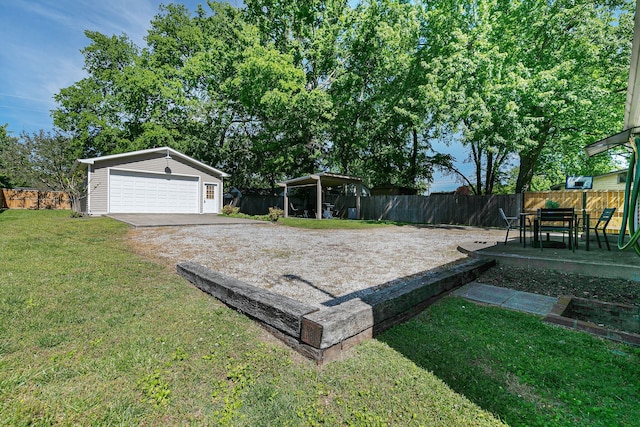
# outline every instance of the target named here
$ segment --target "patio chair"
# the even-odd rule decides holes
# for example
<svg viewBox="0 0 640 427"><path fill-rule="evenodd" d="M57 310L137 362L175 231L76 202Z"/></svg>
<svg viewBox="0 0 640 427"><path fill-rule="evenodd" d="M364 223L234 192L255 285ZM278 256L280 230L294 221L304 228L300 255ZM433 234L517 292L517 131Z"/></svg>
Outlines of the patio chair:
<svg viewBox="0 0 640 427"><path fill-rule="evenodd" d="M568 246L574 251L577 244L577 217L576 219L574 208L554 208L550 209L539 209L536 220L538 224L537 231L538 242L542 252L543 244L542 234L546 233L548 241L550 232L558 232L562 233L562 238L564 243L564 233L568 233Z"/></svg>
<svg viewBox="0 0 640 427"><path fill-rule="evenodd" d="M605 208L602 213L595 225L586 224L586 228L595 232L597 242L599 247L602 248L598 232L599 230L602 232L608 251L611 251L610 246L606 232L606 229L616 210L616 208Z"/></svg>
<svg viewBox="0 0 640 427"><path fill-rule="evenodd" d="M299 209L295 208L293 204L293 203L290 202L289 208L292 213L292 216L297 217L299 214Z"/></svg>
<svg viewBox="0 0 640 427"><path fill-rule="evenodd" d="M511 228L515 227L515 224L518 219L518 217L517 216L513 217L507 217L503 209L499 207L499 212L501 217L505 223L507 228L506 233L504 244L506 245L507 243L509 232Z"/></svg>

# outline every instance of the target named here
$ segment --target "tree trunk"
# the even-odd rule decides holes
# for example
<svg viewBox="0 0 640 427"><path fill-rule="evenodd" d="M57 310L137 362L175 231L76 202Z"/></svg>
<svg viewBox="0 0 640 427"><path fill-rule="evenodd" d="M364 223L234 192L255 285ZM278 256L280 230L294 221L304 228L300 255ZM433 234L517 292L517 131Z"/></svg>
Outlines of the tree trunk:
<svg viewBox="0 0 640 427"><path fill-rule="evenodd" d="M515 193L521 193L525 188L530 188L532 179L534 175L536 165L543 148L546 142L542 141L532 150L527 152L522 152L519 154L520 160L520 166L516 184Z"/></svg>
<svg viewBox="0 0 640 427"><path fill-rule="evenodd" d="M413 143L409 170L407 179L410 184L415 188L416 184L417 166L417 160L419 147L417 129L416 131L415 126L412 130L412 137Z"/></svg>
<svg viewBox="0 0 640 427"><path fill-rule="evenodd" d="M482 162L482 148L478 146L477 147L475 143L471 143L472 151L473 155L473 159L475 166L476 184L474 192L477 195L481 195L483 186L482 183L482 170L481 166Z"/></svg>
<svg viewBox="0 0 640 427"><path fill-rule="evenodd" d="M485 178L485 194L492 194L493 186L495 178L494 173L493 175L494 169L494 158L493 153L487 152L486 156L487 160Z"/></svg>

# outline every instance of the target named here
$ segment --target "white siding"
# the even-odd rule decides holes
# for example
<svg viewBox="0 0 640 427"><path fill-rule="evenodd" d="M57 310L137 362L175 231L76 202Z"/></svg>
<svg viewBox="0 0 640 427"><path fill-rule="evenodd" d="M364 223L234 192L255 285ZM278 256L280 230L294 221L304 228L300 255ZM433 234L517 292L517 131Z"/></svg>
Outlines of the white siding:
<svg viewBox="0 0 640 427"><path fill-rule="evenodd" d="M98 158L90 167L91 171L88 184L89 198L89 214L98 215L109 213L109 170L113 169L182 176L190 176L199 177L200 183L205 182L217 183L222 190L222 179L201 168L197 165L177 157L166 159L164 153L148 153L148 154L102 161ZM198 213L202 212L202 197L198 197ZM222 206L222 197L219 197L220 210Z"/></svg>

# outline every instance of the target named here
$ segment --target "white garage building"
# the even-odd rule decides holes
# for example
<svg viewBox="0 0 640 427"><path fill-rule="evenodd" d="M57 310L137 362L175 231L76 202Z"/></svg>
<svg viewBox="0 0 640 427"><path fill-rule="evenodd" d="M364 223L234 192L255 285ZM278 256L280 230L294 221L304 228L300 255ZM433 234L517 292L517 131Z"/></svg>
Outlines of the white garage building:
<svg viewBox="0 0 640 427"><path fill-rule="evenodd" d="M74 167L86 170L86 195L81 201L80 206L82 211L91 215L101 215L115 213L218 213L222 209L223 179L229 175L168 147L163 147L132 152L77 160Z"/></svg>

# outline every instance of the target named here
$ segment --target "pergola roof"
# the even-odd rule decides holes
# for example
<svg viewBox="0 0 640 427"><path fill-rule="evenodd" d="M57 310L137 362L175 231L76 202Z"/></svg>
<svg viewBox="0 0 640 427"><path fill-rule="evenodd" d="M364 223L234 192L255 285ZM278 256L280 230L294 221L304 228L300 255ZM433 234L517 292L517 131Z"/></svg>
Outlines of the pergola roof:
<svg viewBox="0 0 640 427"><path fill-rule="evenodd" d="M362 184L362 179L357 177L335 174L322 172L322 173L314 174L285 181L279 184L280 186L293 187L299 187L312 185L316 185L319 179L321 182L322 186L333 186L347 184Z"/></svg>

